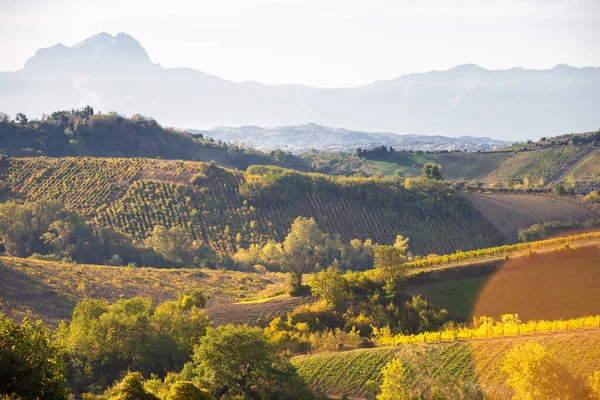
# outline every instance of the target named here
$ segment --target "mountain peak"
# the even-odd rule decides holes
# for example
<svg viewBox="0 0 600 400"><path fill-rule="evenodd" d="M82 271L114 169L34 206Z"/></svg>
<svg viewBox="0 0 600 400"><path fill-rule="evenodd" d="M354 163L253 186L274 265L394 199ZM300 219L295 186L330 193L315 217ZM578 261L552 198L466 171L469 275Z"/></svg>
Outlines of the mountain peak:
<svg viewBox="0 0 600 400"><path fill-rule="evenodd" d="M462 72L483 71L487 71L486 69L476 64L468 63L466 64L458 65L449 69L448 71Z"/></svg>
<svg viewBox="0 0 600 400"><path fill-rule="evenodd" d="M101 32L86 39L70 47L58 44L49 48L40 49L35 55L26 62L25 69L39 69L58 68L71 69L75 68L84 71L101 68L112 68L128 64L145 65L152 65L149 57L145 50L137 40L130 35L121 32L114 36L106 32Z"/></svg>
<svg viewBox="0 0 600 400"><path fill-rule="evenodd" d="M138 41L130 35L121 32L114 36L105 32L101 32L72 46L70 48L79 51L86 51L90 50L97 51L103 51L111 48L120 47L129 50L134 50L143 49L139 41Z"/></svg>

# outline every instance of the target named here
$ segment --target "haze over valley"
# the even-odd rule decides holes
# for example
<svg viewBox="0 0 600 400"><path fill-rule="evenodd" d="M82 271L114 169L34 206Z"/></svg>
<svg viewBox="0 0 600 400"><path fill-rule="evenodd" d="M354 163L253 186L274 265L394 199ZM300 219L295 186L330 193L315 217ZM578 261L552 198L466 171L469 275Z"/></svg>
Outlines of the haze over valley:
<svg viewBox="0 0 600 400"><path fill-rule="evenodd" d="M35 118L56 109L68 109L89 104L101 111L115 111L128 115L139 113L153 117L165 125L191 129L208 129L218 126L264 126L271 127L312 123L358 131L427 135L492 137L501 140L523 140L574 132L585 132L598 128L597 110L600 106L600 67L577 68L562 64L547 70L527 70L517 67L506 70L489 70L474 64L460 65L445 71L418 72L358 87L344 88L318 88L299 85L267 85L256 82L233 82L189 68L164 68L154 63L142 45L126 32L115 35L100 33L72 46L60 44L38 50L25 64L22 70L0 73L0 110L12 115L21 112ZM260 144L260 138L251 140Z"/></svg>

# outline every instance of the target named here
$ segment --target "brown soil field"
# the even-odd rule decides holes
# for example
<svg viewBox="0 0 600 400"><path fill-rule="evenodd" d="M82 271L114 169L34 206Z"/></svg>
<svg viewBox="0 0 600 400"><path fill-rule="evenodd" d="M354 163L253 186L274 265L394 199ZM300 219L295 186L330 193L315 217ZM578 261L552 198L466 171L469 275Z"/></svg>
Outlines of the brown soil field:
<svg viewBox="0 0 600 400"><path fill-rule="evenodd" d="M546 195L508 194L469 194L468 197L476 209L486 218L503 234L511 241L516 241L519 229L529 227L534 224L554 221L569 222L584 222L591 218L599 218L600 214L580 202Z"/></svg>
<svg viewBox="0 0 600 400"><path fill-rule="evenodd" d="M215 304L208 307L208 314L215 326L226 324L244 324L265 327L275 318L280 317L284 320L288 313L298 306L314 300L312 297L291 297L288 295L282 295L264 301L235 303L225 303Z"/></svg>

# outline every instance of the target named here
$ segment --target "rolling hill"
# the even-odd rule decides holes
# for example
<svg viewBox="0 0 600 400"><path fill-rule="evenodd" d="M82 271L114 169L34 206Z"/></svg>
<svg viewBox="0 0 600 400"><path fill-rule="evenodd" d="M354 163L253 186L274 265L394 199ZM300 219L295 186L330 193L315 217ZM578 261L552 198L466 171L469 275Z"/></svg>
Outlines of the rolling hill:
<svg viewBox="0 0 600 400"><path fill-rule="evenodd" d="M280 149L288 150L294 153L302 153L314 149L332 151L342 151L351 153L357 148L367 149L382 145L391 146L398 150L419 150L424 151L457 150L466 151L489 150L494 148L508 146L508 142L489 138L465 136L456 138L452 137L425 135L401 135L393 133L353 131L348 129L328 127L313 123L303 124L304 125L281 126L272 128L252 126L230 127L218 127L203 131L188 129L190 133L199 134L228 142L252 143L254 147L267 150Z"/></svg>
<svg viewBox="0 0 600 400"><path fill-rule="evenodd" d="M392 243L398 233L411 238L411 250L418 254L451 252L459 248L464 249L486 247L503 242L504 238L468 201L449 192L434 196L404 189L401 182L392 178L337 178L316 174L305 174L288 170L267 168L264 176L260 168L243 172L226 169L202 162L142 159L102 158L11 158L0 162L0 177L8 196L22 201L55 200L63 202L67 208L80 212L99 226L109 226L124 231L139 239L146 237L155 225L186 227L196 237L217 250L230 252L253 243L265 243L270 239L282 240L296 216L313 216L321 229L332 234L339 234L344 241L369 238L378 243ZM249 179L259 185L246 184ZM261 182L272 182L262 188Z"/></svg>
<svg viewBox="0 0 600 400"><path fill-rule="evenodd" d="M503 185L507 180L520 181L528 179L531 184L565 182L571 178L578 182L598 182L600 178L600 153L597 147L590 145L559 145L555 146L528 149L508 147L504 150L475 152L397 153L380 157L364 157L380 164L375 169L385 175L393 175L398 170L402 171L405 176L418 176L424 163L433 162L441 165L444 178L450 180L470 181L474 180L488 184Z"/></svg>
<svg viewBox="0 0 600 400"><path fill-rule="evenodd" d="M313 216L321 229L331 234L339 234L344 241L369 238L378 243L391 243L399 233L411 239L411 250L416 254L445 253L493 246L516 240L516 232L535 223L560 220L580 222L597 216L596 212L570 200L531 195L479 195L457 196L448 191L435 196L422 192L403 189L401 181L395 178L339 178L316 174L308 174L272 167L252 167L246 172L222 168L210 163L136 158L109 158L71 157L55 158L40 157L36 158L8 158L0 162L0 180L3 185L5 197L23 201L58 200L69 209L78 211L97 225L115 228L139 239L147 237L156 225L183 227L216 250L231 253L252 243L263 244L270 240L283 240L293 220L299 216Z"/></svg>
<svg viewBox="0 0 600 400"><path fill-rule="evenodd" d="M166 269L114 267L99 265L76 264L7 257L0 257L0 311L18 321L28 315L42 319L46 324L55 327L61 319L69 319L76 304L86 298L104 299L112 303L122 298L131 298L136 296L149 297L156 303L176 299L185 289L196 288L202 290L209 298L208 306L209 314L215 309L215 318L222 323L230 321L229 315L222 315L223 305L239 301L278 293L285 285L285 275L280 273L257 274L232 271L221 271L190 269ZM263 318L269 315L265 310Z"/></svg>

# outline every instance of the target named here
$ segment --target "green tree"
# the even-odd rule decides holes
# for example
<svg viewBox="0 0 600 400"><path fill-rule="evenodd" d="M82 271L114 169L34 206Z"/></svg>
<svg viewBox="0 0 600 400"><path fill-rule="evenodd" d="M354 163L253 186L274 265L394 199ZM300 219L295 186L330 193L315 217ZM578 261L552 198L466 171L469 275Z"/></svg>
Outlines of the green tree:
<svg viewBox="0 0 600 400"><path fill-rule="evenodd" d="M67 399L69 391L65 385L66 368L63 359L63 352L61 348L50 340L50 334L41 321L34 322L26 318L21 325L17 325L10 319L0 314L0 395L13 395L24 400L35 399L43 400L62 399Z"/></svg>
<svg viewBox="0 0 600 400"><path fill-rule="evenodd" d="M358 239L352 239L349 244L341 247L340 262L342 268L346 270L363 271L373 268L374 250L375 247L370 239L366 239L363 243Z"/></svg>
<svg viewBox="0 0 600 400"><path fill-rule="evenodd" d="M190 360L194 345L199 343L209 324L205 312L195 307L185 311L179 307L179 302L167 302L155 307L150 299L137 298L123 299L111 305L104 301L86 299L76 305L70 324L62 323L57 334L67 353L67 357L71 366L69 380L75 392L104 389L111 384L126 370L138 371L147 376L152 372L163 377L167 372L179 369Z"/></svg>
<svg viewBox="0 0 600 400"><path fill-rule="evenodd" d="M553 190L552 188L553 194L560 196L563 196L567 194L567 190L565 188L562 184L557 184L553 185Z"/></svg>
<svg viewBox="0 0 600 400"><path fill-rule="evenodd" d="M394 358L381 371L383 379L381 386L381 391L376 400L406 400L410 399L407 384L407 378L405 369L402 363L398 358Z"/></svg>
<svg viewBox="0 0 600 400"><path fill-rule="evenodd" d="M513 400L540 400L581 399L588 398L589 394L583 383L573 377L568 370L564 367L539 344L535 342L526 342L515 346L505 357L503 362L502 371L508 375L507 383L514 391Z"/></svg>
<svg viewBox="0 0 600 400"><path fill-rule="evenodd" d="M176 226L168 229L160 225L156 225L151 235L146 241L146 245L151 248L157 253L161 255L167 260L180 265L188 265L193 262L194 242L189 232L183 228Z"/></svg>
<svg viewBox="0 0 600 400"><path fill-rule="evenodd" d="M302 285L302 276L313 271L318 263L322 261L323 257L323 247L325 243L325 235L319 228L313 218L298 217L293 223L288 234L285 239L283 247L284 252L283 267L291 273L292 279L291 283L293 291L297 291Z"/></svg>
<svg viewBox="0 0 600 400"><path fill-rule="evenodd" d="M26 115L23 113L17 113L16 116L16 120L19 124L24 125L28 123L28 119Z"/></svg>
<svg viewBox="0 0 600 400"><path fill-rule="evenodd" d="M336 268L330 267L313 275L310 280L309 285L313 294L325 300L329 304L334 307L338 306L345 301L348 296L347 287L347 283L341 272Z"/></svg>
<svg viewBox="0 0 600 400"><path fill-rule="evenodd" d="M209 329L206 336L195 350L193 359L196 366L196 372L200 380L206 385L219 397L227 395L251 399L290 398L303 398L299 395L304 392L303 384L299 379L294 368L287 359L277 353L274 346L265 335L264 331L257 327L225 325L214 329Z"/></svg>
<svg viewBox="0 0 600 400"><path fill-rule="evenodd" d="M426 163L422 168L421 173L423 177L430 179L438 180L442 180L442 176L441 167L439 164L433 163L429 162L431 163Z"/></svg>
<svg viewBox="0 0 600 400"><path fill-rule="evenodd" d="M386 285L386 291L388 295L393 297L398 282L405 276L406 272L403 266L407 259L406 252L407 252L409 239L402 236L398 235L393 246L376 246L374 256L374 265L381 275Z"/></svg>

